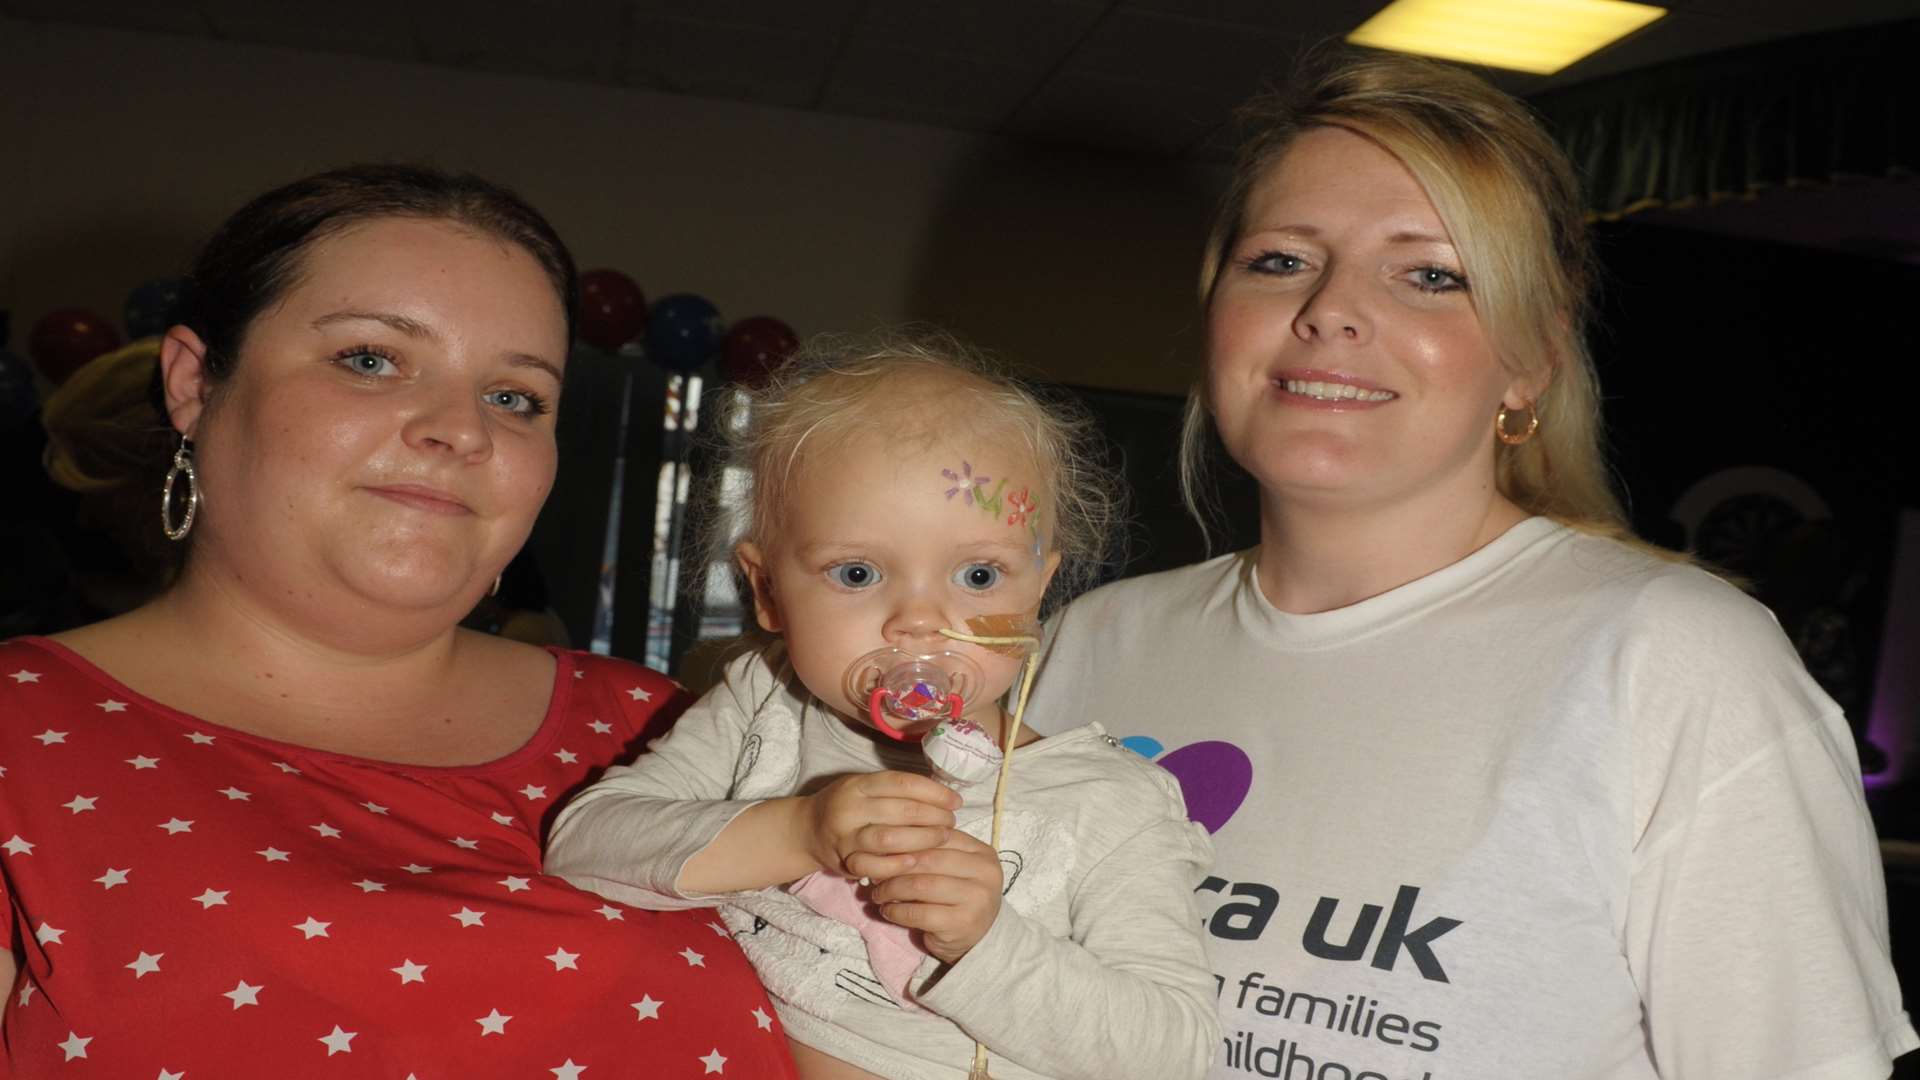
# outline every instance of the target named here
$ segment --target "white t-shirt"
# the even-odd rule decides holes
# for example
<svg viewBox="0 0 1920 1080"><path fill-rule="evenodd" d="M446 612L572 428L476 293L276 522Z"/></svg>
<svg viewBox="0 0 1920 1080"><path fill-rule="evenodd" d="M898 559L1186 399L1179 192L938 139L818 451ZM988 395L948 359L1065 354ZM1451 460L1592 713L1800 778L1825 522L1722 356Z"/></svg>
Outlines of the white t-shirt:
<svg viewBox="0 0 1920 1080"><path fill-rule="evenodd" d="M1813 683L1766 609L1712 576L1535 517L1455 565L1345 609L1304 616L1277 611L1256 586L1251 552L1114 584L1081 599L1061 616L1030 712L1042 726L1099 718L1180 778L1191 813L1213 830L1218 861L1200 893L1226 1034L1211 1076L1333 1080L1844 1080L1886 1077L1891 1058L1918 1045L1889 963L1884 883L1852 745L1839 710Z"/></svg>

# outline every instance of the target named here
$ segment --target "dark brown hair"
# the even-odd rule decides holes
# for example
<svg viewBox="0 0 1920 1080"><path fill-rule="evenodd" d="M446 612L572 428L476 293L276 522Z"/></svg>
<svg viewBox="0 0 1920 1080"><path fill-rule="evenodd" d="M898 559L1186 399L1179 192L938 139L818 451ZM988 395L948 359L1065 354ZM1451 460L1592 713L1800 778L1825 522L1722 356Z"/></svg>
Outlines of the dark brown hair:
<svg viewBox="0 0 1920 1080"><path fill-rule="evenodd" d="M577 268L558 234L541 214L509 190L472 174L453 174L422 166L398 164L359 164L315 174L258 195L228 218L201 248L186 282L175 318L200 336L207 348L206 372L216 381L230 377L251 323L295 285L303 256L314 243L360 223L383 217L450 221L520 247L533 257L547 274L564 309L570 339L574 323Z"/></svg>

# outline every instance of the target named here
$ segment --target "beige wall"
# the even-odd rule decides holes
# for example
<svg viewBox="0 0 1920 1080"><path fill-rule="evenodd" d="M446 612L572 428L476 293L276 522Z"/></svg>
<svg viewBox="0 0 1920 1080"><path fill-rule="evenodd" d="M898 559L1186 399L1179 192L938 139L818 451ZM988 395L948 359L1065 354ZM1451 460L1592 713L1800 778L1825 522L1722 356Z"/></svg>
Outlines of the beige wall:
<svg viewBox="0 0 1920 1080"><path fill-rule="evenodd" d="M1027 146L958 132L618 89L480 74L304 51L0 19L0 306L13 309L17 349L33 321L51 307L78 303L114 317L132 284L178 273L199 238L248 195L306 172L355 159L409 159L479 172L514 186L551 216L585 267L614 266L633 274L650 296L689 290L709 296L728 317L772 313L806 333L917 318L940 320L1062 382L1172 392L1184 387L1193 346L1193 271L1216 174L1169 165Z"/></svg>

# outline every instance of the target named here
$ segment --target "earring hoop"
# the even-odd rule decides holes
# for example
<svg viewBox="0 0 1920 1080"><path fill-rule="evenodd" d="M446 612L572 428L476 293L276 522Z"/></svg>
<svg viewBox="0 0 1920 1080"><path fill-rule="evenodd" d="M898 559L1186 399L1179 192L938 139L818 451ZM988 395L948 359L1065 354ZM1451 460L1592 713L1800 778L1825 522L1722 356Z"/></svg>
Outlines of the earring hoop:
<svg viewBox="0 0 1920 1080"><path fill-rule="evenodd" d="M488 596L493 597L497 596L502 586L503 573L496 576L495 581L489 591Z"/></svg>
<svg viewBox="0 0 1920 1080"><path fill-rule="evenodd" d="M193 458L192 442L183 436L163 485L160 513L163 530L168 539L175 541L184 540L193 526L200 498ZM184 476L186 482L185 509L184 515L177 526L172 522L172 507L176 483Z"/></svg>
<svg viewBox="0 0 1920 1080"><path fill-rule="evenodd" d="M1526 420L1524 430L1515 433L1511 428L1510 419L1515 413L1503 405L1497 411L1495 421L1495 433L1500 442L1510 446L1517 446L1528 442L1535 434L1539 427L1539 415L1533 403L1529 402L1525 405Z"/></svg>

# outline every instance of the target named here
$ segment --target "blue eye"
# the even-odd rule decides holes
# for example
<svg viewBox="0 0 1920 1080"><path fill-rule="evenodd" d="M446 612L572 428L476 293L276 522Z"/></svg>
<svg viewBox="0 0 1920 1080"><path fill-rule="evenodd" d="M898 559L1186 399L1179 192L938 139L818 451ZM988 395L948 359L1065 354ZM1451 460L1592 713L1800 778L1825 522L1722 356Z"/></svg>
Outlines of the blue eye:
<svg viewBox="0 0 1920 1080"><path fill-rule="evenodd" d="M1425 266L1411 271L1412 283L1423 292L1440 293L1467 289L1467 280L1463 275L1439 266Z"/></svg>
<svg viewBox="0 0 1920 1080"><path fill-rule="evenodd" d="M962 567L955 577L955 581L965 588L976 591L986 591L999 583L1003 575L1000 567L987 563L976 563Z"/></svg>
<svg viewBox="0 0 1920 1080"><path fill-rule="evenodd" d="M1255 256L1247 262L1247 267L1255 272L1283 276L1295 274L1306 268L1305 260L1297 256L1281 252L1265 252Z"/></svg>
<svg viewBox="0 0 1920 1080"><path fill-rule="evenodd" d="M484 400L490 405L521 416L537 416L546 414L550 409L546 400L538 395L522 391L512 390L494 390L484 395Z"/></svg>
<svg viewBox="0 0 1920 1080"><path fill-rule="evenodd" d="M864 589L879 581L879 574L876 568L864 562L852 561L834 565L828 572L831 579L841 587L853 590Z"/></svg>
<svg viewBox="0 0 1920 1080"><path fill-rule="evenodd" d="M378 377L398 373L391 359L384 355L367 348L356 348L340 354L335 357L336 362L355 374L371 377Z"/></svg>

